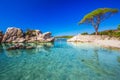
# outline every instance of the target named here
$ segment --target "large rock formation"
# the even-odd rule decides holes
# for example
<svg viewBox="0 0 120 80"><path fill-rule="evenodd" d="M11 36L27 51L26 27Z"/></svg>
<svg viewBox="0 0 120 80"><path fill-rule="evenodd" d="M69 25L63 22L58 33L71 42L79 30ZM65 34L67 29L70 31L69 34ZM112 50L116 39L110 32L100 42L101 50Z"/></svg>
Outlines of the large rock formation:
<svg viewBox="0 0 120 80"><path fill-rule="evenodd" d="M49 42L54 41L54 39L55 38L51 37L51 33L49 32L48 32L38 35L37 39L38 41Z"/></svg>
<svg viewBox="0 0 120 80"><path fill-rule="evenodd" d="M12 27L10 28L8 28L4 36L3 37L2 42L25 42L25 40L23 36L23 31L21 29Z"/></svg>
<svg viewBox="0 0 120 80"><path fill-rule="evenodd" d="M53 42L54 41L54 37L51 37L51 33L49 32L43 33L42 35L42 32L38 30L30 30L26 32L26 37L25 35L26 42L36 42L34 41L41 42Z"/></svg>
<svg viewBox="0 0 120 80"><path fill-rule="evenodd" d="M0 43L1 43L3 36L3 34L1 30L0 32Z"/></svg>
<svg viewBox="0 0 120 80"><path fill-rule="evenodd" d="M54 37L51 37L51 33L49 32L45 32L47 33L42 34L42 32L38 30L29 30L25 33L23 33L23 31L21 29L12 27L10 28L8 28L4 36L3 37L2 42L37 42L35 41L40 42L50 42L54 41Z"/></svg>
<svg viewBox="0 0 120 80"><path fill-rule="evenodd" d="M25 38L26 42L34 42L38 40L36 39L40 36L38 35L42 35L42 32L38 30L28 30L25 34Z"/></svg>

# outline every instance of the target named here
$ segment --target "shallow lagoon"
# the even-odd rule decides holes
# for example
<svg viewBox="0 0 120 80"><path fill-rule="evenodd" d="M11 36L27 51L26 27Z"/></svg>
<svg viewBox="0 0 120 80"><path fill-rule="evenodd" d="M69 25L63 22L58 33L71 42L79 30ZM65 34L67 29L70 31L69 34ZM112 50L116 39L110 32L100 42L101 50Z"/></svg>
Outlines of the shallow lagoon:
<svg viewBox="0 0 120 80"><path fill-rule="evenodd" d="M120 50L116 50L102 47L100 46L94 45L87 43L74 43L66 42L66 40L57 39L54 43L30 43L25 45L31 45L36 47L36 49L24 50L14 50L8 51L5 49L13 44L1 44L0 47L0 80L120 80Z"/></svg>

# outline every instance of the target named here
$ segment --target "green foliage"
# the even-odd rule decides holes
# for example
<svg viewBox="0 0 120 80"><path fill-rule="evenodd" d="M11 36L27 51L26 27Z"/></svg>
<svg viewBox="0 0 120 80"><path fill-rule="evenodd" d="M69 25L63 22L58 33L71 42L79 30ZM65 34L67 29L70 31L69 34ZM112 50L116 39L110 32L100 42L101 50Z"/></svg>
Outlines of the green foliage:
<svg viewBox="0 0 120 80"><path fill-rule="evenodd" d="M80 22L79 24L86 23L91 23L92 19L97 20L96 18L100 17L100 21L105 19L112 15L113 14L118 12L118 9L106 8L99 8L95 10L90 13L89 13L86 15L84 17Z"/></svg>
<svg viewBox="0 0 120 80"><path fill-rule="evenodd" d="M117 13L118 11L118 9L106 8L99 8L89 13L83 17L83 19L78 23L80 24L87 23L85 24L90 24L94 27L95 31L95 34L98 35L98 32L99 26L101 22L102 21L108 18L113 14Z"/></svg>
<svg viewBox="0 0 120 80"><path fill-rule="evenodd" d="M92 33L91 34L91 35L95 35L95 32L94 32Z"/></svg>
<svg viewBox="0 0 120 80"><path fill-rule="evenodd" d="M116 32L112 34L112 36L117 37L119 38L120 36L120 32Z"/></svg>
<svg viewBox="0 0 120 80"><path fill-rule="evenodd" d="M86 32L82 33L80 34L82 35L88 35L88 33Z"/></svg>
<svg viewBox="0 0 120 80"><path fill-rule="evenodd" d="M111 35L113 32L113 30L107 30L109 31L105 31L99 32L99 35Z"/></svg>
<svg viewBox="0 0 120 80"><path fill-rule="evenodd" d="M36 30L32 30L28 29L25 34L25 35L32 36L36 36L35 31Z"/></svg>
<svg viewBox="0 0 120 80"><path fill-rule="evenodd" d="M115 37L119 38L120 36L120 31L116 30L106 30L108 31L102 31L97 33L100 35L107 35L111 37ZM94 33L90 34L92 35L96 34Z"/></svg>
<svg viewBox="0 0 120 80"><path fill-rule="evenodd" d="M57 36L54 38L72 38L74 36Z"/></svg>
<svg viewBox="0 0 120 80"><path fill-rule="evenodd" d="M117 29L120 30L120 24L119 24Z"/></svg>

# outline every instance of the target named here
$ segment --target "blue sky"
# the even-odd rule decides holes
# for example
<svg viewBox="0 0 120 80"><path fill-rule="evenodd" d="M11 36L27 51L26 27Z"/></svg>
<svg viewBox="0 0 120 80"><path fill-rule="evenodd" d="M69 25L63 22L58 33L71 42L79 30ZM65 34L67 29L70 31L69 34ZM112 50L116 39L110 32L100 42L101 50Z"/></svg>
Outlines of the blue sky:
<svg viewBox="0 0 120 80"><path fill-rule="evenodd" d="M90 25L80 25L79 27L78 23L83 17L86 14L98 8L106 8L104 7L112 8L116 8L120 9L120 1L118 0L0 0L0 30L5 31L9 27L18 27L24 30L24 31L27 29L38 29L42 31L43 32L49 31L52 32L53 36L62 35L73 35L84 32L90 32L88 33L94 32L94 28ZM116 29L118 24L120 24L120 11L119 13L114 15L110 18L101 23L100 26L99 31L109 29Z"/></svg>

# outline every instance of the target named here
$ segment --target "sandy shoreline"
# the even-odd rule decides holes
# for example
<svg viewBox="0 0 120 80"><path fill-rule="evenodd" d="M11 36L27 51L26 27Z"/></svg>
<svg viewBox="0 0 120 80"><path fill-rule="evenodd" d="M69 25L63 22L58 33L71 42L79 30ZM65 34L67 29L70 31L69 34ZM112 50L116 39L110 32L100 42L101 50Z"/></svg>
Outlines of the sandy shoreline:
<svg viewBox="0 0 120 80"><path fill-rule="evenodd" d="M85 43L88 42L93 44L102 46L107 47L116 48L120 49L120 40L118 40L115 38L110 38L107 36L101 36L91 35L93 36L89 35L76 35L78 36L74 36L73 38L67 40L67 42L81 42Z"/></svg>

